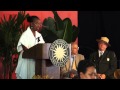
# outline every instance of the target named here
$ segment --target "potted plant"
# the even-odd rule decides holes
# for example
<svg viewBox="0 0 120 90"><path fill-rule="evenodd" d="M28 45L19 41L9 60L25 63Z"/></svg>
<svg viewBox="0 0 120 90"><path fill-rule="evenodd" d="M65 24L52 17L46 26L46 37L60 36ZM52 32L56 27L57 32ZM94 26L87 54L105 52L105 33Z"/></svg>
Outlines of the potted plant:
<svg viewBox="0 0 120 90"><path fill-rule="evenodd" d="M8 19L8 21L4 15L4 18L1 18L0 27L0 56L3 57L4 57L3 63L4 69L4 79L6 76L6 74L9 69L9 79L13 78L12 77L12 73L13 69L12 65L13 63L12 59L14 58L14 55L17 56L16 54L18 54L16 49L19 38L23 31L21 30L25 30L25 24L23 23L24 21L29 15L24 12L26 11L22 11L18 12L18 14L14 16L10 15Z"/></svg>
<svg viewBox="0 0 120 90"><path fill-rule="evenodd" d="M72 25L72 20L71 22L70 18L66 18L62 20L59 16L57 12L56 11L52 11L54 15L54 18L49 17L45 19L44 19L43 23L43 27L41 31L39 32L41 33L43 37L46 42L47 43L51 43L55 41L57 39L62 39L66 41L66 42L70 44L70 43L75 41L78 35L79 31L78 27L74 25Z"/></svg>

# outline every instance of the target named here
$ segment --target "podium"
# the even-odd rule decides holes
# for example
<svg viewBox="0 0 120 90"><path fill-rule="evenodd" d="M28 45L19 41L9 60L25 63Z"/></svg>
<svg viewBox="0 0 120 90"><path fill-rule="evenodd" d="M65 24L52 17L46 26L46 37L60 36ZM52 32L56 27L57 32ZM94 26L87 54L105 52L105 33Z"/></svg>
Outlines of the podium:
<svg viewBox="0 0 120 90"><path fill-rule="evenodd" d="M51 43L46 43L42 44L38 44L23 52L23 56L22 57L24 58L35 59L35 75L42 75L43 76L48 75L48 76L53 78L54 79L60 79L60 67L54 66L51 62L49 58L48 52L49 50L49 46L50 48Z"/></svg>

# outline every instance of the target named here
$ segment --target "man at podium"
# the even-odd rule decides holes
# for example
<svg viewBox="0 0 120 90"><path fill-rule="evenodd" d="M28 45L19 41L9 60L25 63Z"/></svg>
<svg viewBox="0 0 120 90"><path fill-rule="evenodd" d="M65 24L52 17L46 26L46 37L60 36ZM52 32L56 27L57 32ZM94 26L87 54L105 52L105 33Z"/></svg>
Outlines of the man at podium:
<svg viewBox="0 0 120 90"><path fill-rule="evenodd" d="M35 74L35 61L34 59L30 59L22 58L22 55L25 50L30 48L34 46L39 43L45 43L45 41L44 41L42 36L38 31L42 26L40 19L36 16L29 16L27 19L27 20L30 24L30 25L27 29L27 30L23 32L18 42L17 49L18 52L20 52L19 59L18 57L18 62L15 73L16 73L17 80L18 79L32 79L32 78Z"/></svg>

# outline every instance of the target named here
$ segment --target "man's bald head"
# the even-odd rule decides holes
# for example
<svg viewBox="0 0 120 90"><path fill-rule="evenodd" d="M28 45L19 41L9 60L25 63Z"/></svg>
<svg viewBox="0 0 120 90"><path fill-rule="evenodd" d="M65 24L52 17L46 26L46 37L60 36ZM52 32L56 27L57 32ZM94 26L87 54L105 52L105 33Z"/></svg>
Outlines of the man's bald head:
<svg viewBox="0 0 120 90"><path fill-rule="evenodd" d="M72 55L74 55L78 54L78 52L79 48L77 43L72 43L71 46L71 51Z"/></svg>

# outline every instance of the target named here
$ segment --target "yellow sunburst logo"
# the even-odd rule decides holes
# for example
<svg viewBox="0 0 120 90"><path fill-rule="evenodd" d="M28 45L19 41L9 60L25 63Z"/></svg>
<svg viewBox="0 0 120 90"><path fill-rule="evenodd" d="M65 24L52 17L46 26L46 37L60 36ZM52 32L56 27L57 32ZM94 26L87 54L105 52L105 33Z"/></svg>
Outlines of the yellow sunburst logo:
<svg viewBox="0 0 120 90"><path fill-rule="evenodd" d="M69 57L69 47L67 43L67 42L62 39L58 39L54 41L51 45L49 51L49 56L52 63L56 66L63 67L66 63Z"/></svg>

